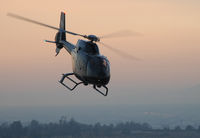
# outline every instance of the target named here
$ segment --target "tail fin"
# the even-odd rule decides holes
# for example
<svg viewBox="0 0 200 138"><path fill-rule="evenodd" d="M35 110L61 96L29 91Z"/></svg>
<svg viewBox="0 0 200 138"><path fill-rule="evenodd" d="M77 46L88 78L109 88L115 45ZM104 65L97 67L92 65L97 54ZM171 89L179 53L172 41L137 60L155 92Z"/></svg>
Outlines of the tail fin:
<svg viewBox="0 0 200 138"><path fill-rule="evenodd" d="M62 32L62 30L65 30L65 13L63 12L61 12L60 19L60 24L59 29L60 27L61 31L59 31L60 36L60 40L66 41L66 33Z"/></svg>
<svg viewBox="0 0 200 138"><path fill-rule="evenodd" d="M65 13L63 12L61 12L60 21L60 29L66 30L65 29Z"/></svg>
<svg viewBox="0 0 200 138"><path fill-rule="evenodd" d="M58 55L60 51L63 47L63 43L62 45L61 41L66 41L66 33L62 31L65 30L65 13L63 12L61 12L60 19L60 24L59 29L60 29L57 33L55 37L56 49L56 57Z"/></svg>

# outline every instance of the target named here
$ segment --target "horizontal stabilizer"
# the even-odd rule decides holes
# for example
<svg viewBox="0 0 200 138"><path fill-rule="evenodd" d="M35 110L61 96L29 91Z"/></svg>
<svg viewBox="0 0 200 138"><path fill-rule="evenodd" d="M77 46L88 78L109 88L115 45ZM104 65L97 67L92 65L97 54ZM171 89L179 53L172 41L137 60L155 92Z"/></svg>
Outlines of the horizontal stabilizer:
<svg viewBox="0 0 200 138"><path fill-rule="evenodd" d="M52 43L57 43L55 41L45 40L44 39L45 42Z"/></svg>

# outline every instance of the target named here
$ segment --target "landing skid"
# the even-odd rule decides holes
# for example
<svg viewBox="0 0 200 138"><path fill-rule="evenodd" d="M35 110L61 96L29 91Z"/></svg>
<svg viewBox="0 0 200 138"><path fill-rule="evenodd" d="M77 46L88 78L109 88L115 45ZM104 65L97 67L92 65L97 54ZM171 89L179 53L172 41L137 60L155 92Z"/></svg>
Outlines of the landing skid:
<svg viewBox="0 0 200 138"><path fill-rule="evenodd" d="M63 75L60 81L59 82L64 86L71 91L75 89L78 85L83 84L85 83L83 81L79 82L77 82L68 76L71 76L75 74L73 73L68 73L66 74L61 74ZM93 88L102 95L105 96L109 95L108 94L108 88L106 86L102 86L104 89L105 87L105 92L103 92L99 89L95 86L97 85L93 85ZM73 87L69 87L68 85L63 82L65 78L66 78L75 84L74 85Z"/></svg>
<svg viewBox="0 0 200 138"><path fill-rule="evenodd" d="M74 75L74 73L66 73L68 74L63 74L63 75L60 81L58 81L68 89L71 91L75 89L78 85L82 84L84 82L80 82L78 83L68 76ZM64 83L63 82L65 78L66 78L75 84L72 88L71 88Z"/></svg>
<svg viewBox="0 0 200 138"><path fill-rule="evenodd" d="M97 88L96 85L93 85L93 88L98 92L104 96L107 96L108 92L108 88L106 86L102 86L104 89L105 87L106 92L105 90L105 93L104 93Z"/></svg>

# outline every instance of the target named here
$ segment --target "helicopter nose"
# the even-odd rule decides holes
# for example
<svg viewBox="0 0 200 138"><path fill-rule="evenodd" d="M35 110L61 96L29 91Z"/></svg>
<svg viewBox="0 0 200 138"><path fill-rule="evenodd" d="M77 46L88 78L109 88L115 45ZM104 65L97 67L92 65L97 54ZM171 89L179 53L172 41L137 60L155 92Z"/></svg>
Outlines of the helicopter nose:
<svg viewBox="0 0 200 138"><path fill-rule="evenodd" d="M108 73L105 71L107 70L101 69L102 70L98 72L98 76L103 78L107 76Z"/></svg>
<svg viewBox="0 0 200 138"><path fill-rule="evenodd" d="M90 60L89 61L87 65L87 81L95 85L99 85L99 86L108 84L108 83L110 79L110 69L108 60L104 59L106 58L100 57L95 57L97 58L93 58Z"/></svg>
<svg viewBox="0 0 200 138"><path fill-rule="evenodd" d="M109 65L106 60L102 59L101 60L93 59L88 62L87 71L87 75L91 77L100 78L105 78L110 76L110 72Z"/></svg>

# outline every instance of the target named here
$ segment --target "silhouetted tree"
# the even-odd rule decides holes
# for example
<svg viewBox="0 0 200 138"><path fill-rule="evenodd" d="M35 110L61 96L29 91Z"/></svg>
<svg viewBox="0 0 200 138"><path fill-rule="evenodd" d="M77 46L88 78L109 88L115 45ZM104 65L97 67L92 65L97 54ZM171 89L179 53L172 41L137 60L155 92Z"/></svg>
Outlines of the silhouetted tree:
<svg viewBox="0 0 200 138"><path fill-rule="evenodd" d="M142 129L145 130L152 130L152 126L147 123L143 123L142 125Z"/></svg>
<svg viewBox="0 0 200 138"><path fill-rule="evenodd" d="M176 131L181 131L182 130L180 126L177 126L173 129Z"/></svg>
<svg viewBox="0 0 200 138"><path fill-rule="evenodd" d="M199 125L198 130L200 133L200 127Z"/></svg>
<svg viewBox="0 0 200 138"><path fill-rule="evenodd" d="M193 126L189 125L187 125L185 129L187 131L194 131L195 129Z"/></svg>
<svg viewBox="0 0 200 138"><path fill-rule="evenodd" d="M16 137L22 136L23 131L23 127L20 121L14 121L10 126L10 132L13 132L10 134Z"/></svg>
<svg viewBox="0 0 200 138"><path fill-rule="evenodd" d="M30 124L27 128L27 135L34 138L35 137L39 137L41 131L41 127L38 121L34 120L33 119L30 123Z"/></svg>
<svg viewBox="0 0 200 138"><path fill-rule="evenodd" d="M10 124L6 123L0 125L0 138L123 138L133 138L131 137L138 138L193 138L199 138L200 136L200 125L197 131L193 126L189 125L184 129L183 128L182 130L180 126L177 126L173 129L169 129L169 127L168 126L163 129L153 129L149 124L145 123L141 124L141 123L130 122L120 123L116 125L111 124L109 125L97 123L93 125L82 124L76 121L73 118L70 120L68 122L66 118L61 118L58 123L54 123L50 122L51 123L42 124L35 120L32 120L29 124L25 126L19 121L15 121Z"/></svg>

